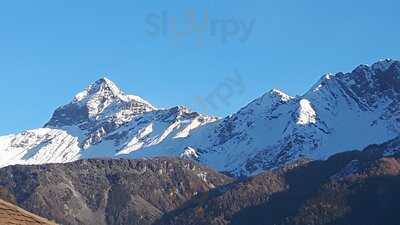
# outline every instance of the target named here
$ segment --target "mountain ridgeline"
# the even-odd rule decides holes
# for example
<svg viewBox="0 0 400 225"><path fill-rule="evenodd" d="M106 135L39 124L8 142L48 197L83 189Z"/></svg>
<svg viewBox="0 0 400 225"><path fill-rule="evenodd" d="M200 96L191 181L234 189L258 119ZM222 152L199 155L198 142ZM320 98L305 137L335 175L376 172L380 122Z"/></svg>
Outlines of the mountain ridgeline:
<svg viewBox="0 0 400 225"><path fill-rule="evenodd" d="M182 106L173 107L168 109L159 109L137 96L126 94L107 78L100 79L75 96L72 101L56 109L50 121L42 128L0 137L0 167L18 164L66 163L81 159L102 158L135 158L165 156L187 158L208 166L218 171L229 173L237 177L249 176L302 159L317 160L325 159L334 154L354 149L362 149L372 144L380 144L397 137L400 131L400 62L395 60L382 60L370 66L366 65L359 66L351 72L324 75L306 94L296 97L290 96L278 90L272 90L226 118L220 118L200 114Z"/></svg>

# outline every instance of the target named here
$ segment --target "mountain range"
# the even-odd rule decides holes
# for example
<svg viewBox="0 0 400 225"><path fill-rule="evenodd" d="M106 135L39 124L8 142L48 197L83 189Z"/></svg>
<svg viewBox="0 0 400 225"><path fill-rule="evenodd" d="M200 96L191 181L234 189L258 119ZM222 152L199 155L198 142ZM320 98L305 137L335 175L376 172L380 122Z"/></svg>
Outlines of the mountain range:
<svg viewBox="0 0 400 225"><path fill-rule="evenodd" d="M163 156L180 157L196 161L219 171L238 177L256 175L265 170L277 168L301 160L324 160L335 154L356 149L363 149L372 144L382 144L399 136L400 130L400 61L386 59L370 65L360 65L351 72L325 75L303 95L292 97L278 90L271 90L235 113L225 118L203 115L182 106L173 107L168 109L159 109L140 97L126 94L107 78L100 79L75 96L72 101L56 109L51 118L42 128L0 137L0 167L21 164L67 163L82 159L103 158L142 158ZM388 149L387 154L396 154Z"/></svg>
<svg viewBox="0 0 400 225"><path fill-rule="evenodd" d="M119 224L128 225L350 225L398 225L398 217L400 194L400 137L380 145L372 145L361 151L348 151L336 154L323 161L318 160L312 161L298 160L276 169L272 169L251 177L240 179L234 179L200 165L194 161L179 158L125 159L99 159L79 160L73 163L37 165L32 166L20 165L10 166L0 169L0 198L16 204L24 209L65 225ZM388 155L388 149L394 153Z"/></svg>
<svg viewBox="0 0 400 225"><path fill-rule="evenodd" d="M395 149L400 150L400 138L383 144L370 146L362 151L349 151L336 154L323 161L314 161L310 162L300 161L292 163L278 169L268 171L252 177L215 188L208 192L201 193L177 209L166 214L153 225L311 225L394 225L398 224L397 212L400 208L398 202L400 198L400 157L399 153L389 156L384 156L387 149Z"/></svg>

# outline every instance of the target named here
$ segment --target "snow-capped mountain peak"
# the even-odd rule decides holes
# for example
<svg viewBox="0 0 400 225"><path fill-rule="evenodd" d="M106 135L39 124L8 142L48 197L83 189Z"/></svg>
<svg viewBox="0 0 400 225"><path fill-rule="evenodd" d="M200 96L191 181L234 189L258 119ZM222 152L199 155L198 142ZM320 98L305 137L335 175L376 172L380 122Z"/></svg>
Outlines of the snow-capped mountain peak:
<svg viewBox="0 0 400 225"><path fill-rule="evenodd" d="M61 127L65 126L78 125L86 122L102 120L112 117L119 116L127 117L129 118L136 115L155 110L157 109L149 103L138 96L131 95L127 95L122 91L110 80L106 78L101 78L90 85L84 90L75 96L72 102L58 108L51 119L46 125L46 127Z"/></svg>
<svg viewBox="0 0 400 225"><path fill-rule="evenodd" d="M133 101L139 103L144 104L151 108L156 109L147 101L138 96L132 95L126 95L114 82L107 78L103 77L90 85L83 91L77 94L74 98L73 102L87 102L92 100L96 98L100 98L118 100L126 102Z"/></svg>
<svg viewBox="0 0 400 225"><path fill-rule="evenodd" d="M334 154L347 150L362 149L371 144L379 144L398 137L400 132L400 62L395 60L382 60L371 65L362 65L350 72L324 75L305 95L292 97L279 90L273 89L251 102L234 114L222 119L196 113L185 107L179 106L166 109L157 109L140 97L126 94L107 78L100 79L75 96L72 102L58 108L44 128L20 133L0 138L0 167L12 164L33 164L63 162L68 162L83 158L177 156L193 159L220 171L227 171L238 176L255 174L302 158L315 159L325 159Z"/></svg>
<svg viewBox="0 0 400 225"><path fill-rule="evenodd" d="M123 98L124 94L123 93L112 81L105 77L96 81L92 84L88 86L85 90L77 94L74 99L74 102L79 102L84 101L84 100L96 95L100 95L117 98L118 97Z"/></svg>
<svg viewBox="0 0 400 225"><path fill-rule="evenodd" d="M35 164L68 162L84 158L122 157L140 150L157 151L152 153L158 155L171 155L180 156L184 151L184 145L179 142L192 134L197 128L216 121L217 117L209 117L192 111L185 107L179 106L166 109L157 109L140 97L126 94L107 78L101 78L76 95L72 101L56 109L48 123L42 128L3 137L0 137L0 167L12 164Z"/></svg>
<svg viewBox="0 0 400 225"><path fill-rule="evenodd" d="M288 102L294 98L277 89L272 89L262 96L258 98L240 110L240 112L244 113L248 111L257 112L261 113L262 112L269 111L281 104L287 103Z"/></svg>

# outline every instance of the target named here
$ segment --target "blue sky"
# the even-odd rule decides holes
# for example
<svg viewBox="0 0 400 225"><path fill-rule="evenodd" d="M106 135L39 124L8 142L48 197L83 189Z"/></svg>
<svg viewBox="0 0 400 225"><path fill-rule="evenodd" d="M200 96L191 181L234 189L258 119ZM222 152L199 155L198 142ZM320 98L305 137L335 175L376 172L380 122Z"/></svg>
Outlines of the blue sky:
<svg viewBox="0 0 400 225"><path fill-rule="evenodd" d="M100 77L107 76L127 92L141 96L159 107L187 105L196 110L222 116L233 112L272 88L280 89L291 95L302 94L324 73L350 70L360 63L368 64L383 58L400 58L399 1L391 0L362 0L312 1L308 0L290 1L268 1L264 0L244 1L207 0L201 1L158 0L142 1L128 0L124 1L27 0L2 2L0 9L0 83L1 117L0 135L42 126L50 117L55 108L70 101L75 94ZM216 104L206 107L197 99L214 99ZM241 86L226 84L239 77ZM215 93L229 96L222 99L215 98Z"/></svg>

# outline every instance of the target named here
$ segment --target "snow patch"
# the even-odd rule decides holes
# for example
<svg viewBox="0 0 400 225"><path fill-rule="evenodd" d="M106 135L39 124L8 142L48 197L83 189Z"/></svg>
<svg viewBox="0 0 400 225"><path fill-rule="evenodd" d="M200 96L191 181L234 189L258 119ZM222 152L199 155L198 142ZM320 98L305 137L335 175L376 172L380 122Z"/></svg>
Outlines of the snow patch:
<svg viewBox="0 0 400 225"><path fill-rule="evenodd" d="M315 124L317 115L313 108L312 109L311 103L309 100L305 99L301 99L299 103L297 122L297 124L304 125L311 124Z"/></svg>
<svg viewBox="0 0 400 225"><path fill-rule="evenodd" d="M199 158L199 155L195 149L190 147L186 147L184 150L184 152L179 156L182 158L193 160L195 160Z"/></svg>

